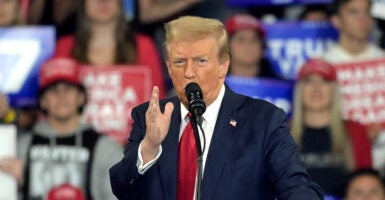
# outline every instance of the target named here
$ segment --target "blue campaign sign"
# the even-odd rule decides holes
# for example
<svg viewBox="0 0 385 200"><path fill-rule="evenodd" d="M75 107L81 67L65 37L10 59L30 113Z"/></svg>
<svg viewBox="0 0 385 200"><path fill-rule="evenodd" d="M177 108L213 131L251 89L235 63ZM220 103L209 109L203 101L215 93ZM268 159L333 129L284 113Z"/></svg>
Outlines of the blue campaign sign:
<svg viewBox="0 0 385 200"><path fill-rule="evenodd" d="M324 200L342 200L342 198L336 196L330 195L325 195L324 198Z"/></svg>
<svg viewBox="0 0 385 200"><path fill-rule="evenodd" d="M315 4L332 3L332 0L229 0L227 1L230 6L242 6L259 5L263 5L267 6L274 5L285 5L304 4Z"/></svg>
<svg viewBox="0 0 385 200"><path fill-rule="evenodd" d="M263 78L250 78L235 76L230 76L230 75L226 77L225 82L234 92L248 96L254 98L263 99L272 103L281 108L289 115L291 114L292 110L292 100L293 86L293 82L289 81L285 81Z"/></svg>
<svg viewBox="0 0 385 200"><path fill-rule="evenodd" d="M41 64L53 54L55 46L55 28L46 26L42 27L30 27L25 26L21 27L0 28L0 92L6 94L9 98L11 106L16 107L30 106L35 105L38 87L38 72Z"/></svg>
<svg viewBox="0 0 385 200"><path fill-rule="evenodd" d="M276 73L283 78L291 80L295 79L299 68L304 64L304 62L310 58L322 56L326 49L335 43L338 37L338 34L334 27L328 22L280 22L272 24L263 24L266 31L266 45L267 43L266 55Z"/></svg>
<svg viewBox="0 0 385 200"><path fill-rule="evenodd" d="M135 4L134 0L124 0L123 3L123 5L124 7L126 20L130 21L133 20L135 12Z"/></svg>

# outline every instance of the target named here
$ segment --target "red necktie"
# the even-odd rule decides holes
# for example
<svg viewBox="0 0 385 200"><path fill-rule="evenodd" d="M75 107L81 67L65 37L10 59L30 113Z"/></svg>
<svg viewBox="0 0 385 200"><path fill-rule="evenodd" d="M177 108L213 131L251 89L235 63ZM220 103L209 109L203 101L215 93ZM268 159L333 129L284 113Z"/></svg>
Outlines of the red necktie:
<svg viewBox="0 0 385 200"><path fill-rule="evenodd" d="M193 200L195 187L195 182L197 170L197 150L194 135L193 129L190 121L185 128L182 135L179 143L178 166L178 181L177 196L177 200Z"/></svg>

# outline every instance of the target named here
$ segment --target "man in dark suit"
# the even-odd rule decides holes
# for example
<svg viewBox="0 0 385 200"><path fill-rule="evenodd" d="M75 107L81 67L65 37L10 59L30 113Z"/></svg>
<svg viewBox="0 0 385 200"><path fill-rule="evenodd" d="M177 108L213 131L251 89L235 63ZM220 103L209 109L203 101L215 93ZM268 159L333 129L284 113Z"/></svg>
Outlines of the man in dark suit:
<svg viewBox="0 0 385 200"><path fill-rule="evenodd" d="M223 84L229 67L230 59L226 32L222 23L217 20L195 17L183 17L166 24L166 58L169 73L178 97L158 101L158 87L154 87L150 101L133 109L132 116L134 121L129 141L122 160L110 169L111 183L114 194L120 199L192 200L198 197L203 200L209 199L216 200L250 199L267 200L274 199L313 200L322 199L322 192L318 185L310 181L307 173L297 154L297 148L291 136L286 121L286 115L282 110L267 102L236 94ZM186 182L183 178L180 161L184 159L180 150L188 121L187 116L189 103L185 94L186 85L194 81L200 85L207 108L203 116L202 128L205 136L200 130L203 152L203 178L200 183L197 173L193 171L193 184L191 189L180 185ZM189 163L192 169L197 166L196 160Z"/></svg>

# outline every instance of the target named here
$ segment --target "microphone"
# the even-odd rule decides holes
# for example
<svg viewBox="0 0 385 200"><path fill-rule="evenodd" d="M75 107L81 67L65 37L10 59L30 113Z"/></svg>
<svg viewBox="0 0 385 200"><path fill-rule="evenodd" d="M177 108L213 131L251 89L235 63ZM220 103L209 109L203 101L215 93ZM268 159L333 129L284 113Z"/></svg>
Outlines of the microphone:
<svg viewBox="0 0 385 200"><path fill-rule="evenodd" d="M202 127L202 120L203 122L202 114L206 111L206 107L205 103L203 99L203 94L201 88L196 82L192 82L187 84L185 88L185 92L189 105L189 111L192 115L190 119L191 119L191 123L193 128L194 134L197 150L197 160L198 164L196 194L197 199L200 200L201 198L201 185L203 173L202 162L203 153L206 145L205 146L206 140L204 131ZM198 129L198 125L202 133L203 143L203 151L201 147L201 142Z"/></svg>
<svg viewBox="0 0 385 200"><path fill-rule="evenodd" d="M206 107L205 103L203 99L203 95L202 91L200 87L197 83L194 82L188 83L185 88L185 93L189 103L189 112L194 116L198 118L201 118L206 109Z"/></svg>

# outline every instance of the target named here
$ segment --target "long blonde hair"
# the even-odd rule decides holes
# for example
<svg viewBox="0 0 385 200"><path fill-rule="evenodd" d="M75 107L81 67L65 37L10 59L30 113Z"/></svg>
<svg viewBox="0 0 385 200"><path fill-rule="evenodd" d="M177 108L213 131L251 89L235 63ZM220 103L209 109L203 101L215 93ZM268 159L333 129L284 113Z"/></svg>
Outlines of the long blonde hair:
<svg viewBox="0 0 385 200"><path fill-rule="evenodd" d="M332 97L330 117L330 123L331 137L332 147L331 152L334 153L343 154L345 159L345 164L347 169L352 169L354 164L353 159L352 150L349 136L346 130L343 120L341 112L341 97L338 85L336 82L332 82ZM294 101L293 111L293 115L291 125L291 131L294 139L300 150L302 149L303 121L303 105L302 96L303 80L296 83L294 90L294 96L293 103Z"/></svg>

